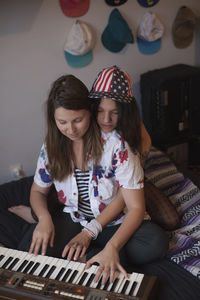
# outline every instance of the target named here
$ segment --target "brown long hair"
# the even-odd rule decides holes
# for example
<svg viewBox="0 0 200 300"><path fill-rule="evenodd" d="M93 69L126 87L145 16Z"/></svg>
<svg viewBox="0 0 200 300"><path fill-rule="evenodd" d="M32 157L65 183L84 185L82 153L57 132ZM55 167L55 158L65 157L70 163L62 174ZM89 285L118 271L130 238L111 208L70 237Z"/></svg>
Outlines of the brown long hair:
<svg viewBox="0 0 200 300"><path fill-rule="evenodd" d="M137 104L135 99L134 99L129 103L123 103L118 101L114 101L116 102L119 114L118 121L116 129L119 134L127 141L133 152L136 150L140 152L141 142L142 144L141 137L141 120L140 115ZM97 120L98 110L101 99L92 99L93 105L93 110L96 118Z"/></svg>
<svg viewBox="0 0 200 300"><path fill-rule="evenodd" d="M63 75L54 82L51 89L47 102L47 129L46 142L49 164L49 168L52 179L61 181L69 175L72 169L73 161L72 141L61 133L57 127L54 116L55 109L62 107L65 109L75 110L79 110L83 109L91 112L91 101L88 97L89 92L85 85L77 78L72 75ZM91 120L89 128L83 138L84 142L83 159L84 163L88 161L90 154L92 157L96 166L100 159L102 152L101 134L98 126L91 113Z"/></svg>

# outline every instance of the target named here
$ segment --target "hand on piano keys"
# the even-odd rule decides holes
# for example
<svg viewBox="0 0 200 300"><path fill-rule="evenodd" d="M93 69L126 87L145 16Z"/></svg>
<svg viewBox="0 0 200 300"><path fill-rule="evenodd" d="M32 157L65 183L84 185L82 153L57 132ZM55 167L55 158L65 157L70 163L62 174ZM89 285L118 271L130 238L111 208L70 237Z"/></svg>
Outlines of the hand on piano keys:
<svg viewBox="0 0 200 300"><path fill-rule="evenodd" d="M155 277L148 277L143 274L134 272L126 278L123 273L117 272L113 283L110 283L108 279L105 284L102 284L102 276L96 283L94 280L95 276L98 271L98 266L92 265L89 269L85 269L86 264L73 261L69 261L62 259L40 255L35 256L26 252L0 247L0 290L10 290L8 282L5 287L4 272L7 278L21 274L23 279L20 284L20 289L24 288L27 293L50 293L46 289L50 286L55 286L55 288L51 288L51 293L55 294L55 298L51 295L52 299L56 299L56 293L60 295L67 295L68 285L72 289L71 285L73 285L74 293L75 293L74 298L78 298L76 291L81 287L84 293L89 293L89 290L95 292L98 290L106 294L105 298L96 298L99 299L117 299L120 293L120 299L135 299L149 299L146 294L150 294L155 282ZM30 282L39 281L41 281L37 292L37 283L30 284ZM115 292L115 296L110 295ZM83 297L78 299L87 299ZM3 284L1 281L3 277ZM13 285L12 290L14 294ZM17 285L16 290L19 288ZM32 284L34 287L34 292L33 289ZM21 286L23 281L23 286Z"/></svg>
<svg viewBox="0 0 200 300"><path fill-rule="evenodd" d="M81 258L85 255L86 251L88 248L92 239L92 236L88 234L88 232L84 230L78 234L73 238L70 241L65 247L62 253L62 257L64 258L67 254L67 260L69 260L74 259L75 261L79 258Z"/></svg>
<svg viewBox="0 0 200 300"><path fill-rule="evenodd" d="M126 271L122 266L121 264L120 264L118 251L116 249L112 244L108 242L102 251L101 251L96 255L91 258L86 264L86 269L96 262L99 264L98 270L94 279L95 282L100 280L101 277L103 286L108 280L112 283L114 282L115 274L116 270L120 271L123 275L124 277L128 278L128 275Z"/></svg>
<svg viewBox="0 0 200 300"><path fill-rule="evenodd" d="M50 215L46 215L48 216L44 216L37 224L35 228L33 233L31 245L30 246L29 253L34 253L36 256L39 252L40 248L42 249L41 251L42 255L45 255L46 253L48 242L51 247L53 247L53 245L55 234L55 230L53 222Z"/></svg>

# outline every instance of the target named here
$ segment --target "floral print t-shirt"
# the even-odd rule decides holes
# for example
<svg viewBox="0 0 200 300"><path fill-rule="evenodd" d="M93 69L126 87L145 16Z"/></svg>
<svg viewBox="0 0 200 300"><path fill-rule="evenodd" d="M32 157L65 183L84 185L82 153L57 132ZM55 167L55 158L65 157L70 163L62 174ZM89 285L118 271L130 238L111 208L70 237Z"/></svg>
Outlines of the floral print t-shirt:
<svg viewBox="0 0 200 300"><path fill-rule="evenodd" d="M99 165L96 168L93 164L92 158L88 163L89 173L90 174L89 185L89 194L91 209L96 218L108 204L116 197L119 187L130 189L141 189L144 185L143 176L144 178L143 170L140 164L139 157L136 152L132 152L129 146L115 130L110 133L102 133L103 151ZM74 222L80 222L82 226L86 226L88 221L84 217L78 210L78 191L74 169L66 179L60 182L56 180L52 181L50 171L48 167L48 158L45 144L43 144L40 153L34 178L34 182L41 187L49 187L53 182L57 191L59 200L65 205L64 212L70 213L71 217ZM121 213L110 225L120 224L124 218L124 213Z"/></svg>

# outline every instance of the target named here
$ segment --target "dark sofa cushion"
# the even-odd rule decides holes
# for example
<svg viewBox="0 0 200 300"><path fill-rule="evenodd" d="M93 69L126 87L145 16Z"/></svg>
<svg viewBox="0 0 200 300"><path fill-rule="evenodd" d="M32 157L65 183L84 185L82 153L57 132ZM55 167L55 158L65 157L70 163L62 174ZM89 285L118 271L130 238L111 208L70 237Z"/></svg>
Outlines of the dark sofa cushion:
<svg viewBox="0 0 200 300"><path fill-rule="evenodd" d="M147 212L148 212L150 216L152 221L159 225L166 230L172 230L177 229L180 225L180 218L176 210L176 209L164 193L156 187L151 183L147 181L145 181L144 188L144 192L146 204Z"/></svg>
<svg viewBox="0 0 200 300"><path fill-rule="evenodd" d="M33 181L33 176L28 176L30 177L25 177L19 180L13 181L6 183L0 185L0 200L1 202L0 209L6 209L14 205L24 205L29 206L30 204L30 191Z"/></svg>

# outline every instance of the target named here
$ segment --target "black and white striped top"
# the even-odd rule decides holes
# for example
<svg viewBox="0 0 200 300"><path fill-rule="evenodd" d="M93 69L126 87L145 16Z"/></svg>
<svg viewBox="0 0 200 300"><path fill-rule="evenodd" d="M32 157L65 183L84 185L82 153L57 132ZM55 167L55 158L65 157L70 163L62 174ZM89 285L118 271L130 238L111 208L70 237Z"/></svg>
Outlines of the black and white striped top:
<svg viewBox="0 0 200 300"><path fill-rule="evenodd" d="M93 218L94 216L91 209L90 205L89 194L89 170L85 171L79 170L80 169L75 169L76 180L78 188L79 198L78 206L78 210L84 214L84 216Z"/></svg>

